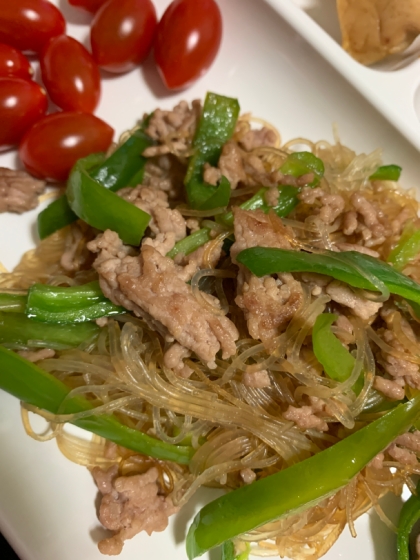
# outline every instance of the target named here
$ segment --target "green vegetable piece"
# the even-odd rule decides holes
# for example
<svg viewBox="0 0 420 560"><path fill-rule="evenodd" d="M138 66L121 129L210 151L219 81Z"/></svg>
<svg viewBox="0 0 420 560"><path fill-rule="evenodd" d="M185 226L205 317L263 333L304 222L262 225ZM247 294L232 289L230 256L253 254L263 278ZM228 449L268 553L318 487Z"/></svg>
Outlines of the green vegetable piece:
<svg viewBox="0 0 420 560"><path fill-rule="evenodd" d="M62 195L51 203L42 211L38 214L37 223L38 234L41 240L47 237L62 228L74 222L78 219L77 215L71 210L66 196Z"/></svg>
<svg viewBox="0 0 420 560"><path fill-rule="evenodd" d="M52 286L38 283L33 285L28 291L27 302L25 311L27 316L38 321L53 323L75 323L89 321L102 317L126 312L125 308L115 305L107 298L103 294L97 281L95 281L79 286L66 287Z"/></svg>
<svg viewBox="0 0 420 560"><path fill-rule="evenodd" d="M26 304L26 296L7 293L0 293L0 312L12 312L19 313L24 312Z"/></svg>
<svg viewBox="0 0 420 560"><path fill-rule="evenodd" d="M365 271L379 279L392 294L401 296L410 302L420 304L420 284L399 272L387 264L371 256L352 251L337 253L325 250L322 254L312 254L301 251L286 250L273 248L254 247L245 250L238 254L237 260L257 276L262 276L282 272L314 272L330 276L354 287L374 291L379 291L361 271Z"/></svg>
<svg viewBox="0 0 420 560"><path fill-rule="evenodd" d="M116 232L125 244L138 246L150 221L150 215L121 198L111 191L105 188L89 176L90 162L89 157L78 160L70 174L67 186L66 194L70 206L77 216L93 227L103 231L109 229Z"/></svg>
<svg viewBox="0 0 420 560"><path fill-rule="evenodd" d="M208 228L202 228L181 240L176 243L172 250L168 252L166 256L173 258L180 253L187 255L191 253L212 239L211 236L211 230Z"/></svg>
<svg viewBox="0 0 420 560"><path fill-rule="evenodd" d="M196 516L188 531L186 545L188 557L191 560L226 541L286 515L295 514L315 505L327 497L332 495L351 481L378 453L382 451L399 435L409 429L420 414L420 394L411 401L399 405L385 415L327 449L307 459L277 473L263 478L251 484L231 492L206 505Z"/></svg>
<svg viewBox="0 0 420 560"><path fill-rule="evenodd" d="M97 167L91 170L90 174L92 178L108 189L115 191L127 186L133 185L133 178L137 176L133 186L139 184L138 177L142 178L146 159L141 155L145 149L155 142L141 130L137 130L102 163Z"/></svg>
<svg viewBox="0 0 420 560"><path fill-rule="evenodd" d="M235 550L234 543L230 540L228 540L222 544L222 549L221 560L235 560Z"/></svg>
<svg viewBox="0 0 420 560"><path fill-rule="evenodd" d="M103 186L115 191L127 186L135 186L142 182L146 159L140 154L149 146L153 144L153 140L141 130L136 130L109 158L105 159L105 154L92 154L89 166L91 167L90 174L93 179ZM38 215L38 232L40 239L44 239L56 231L76 221L78 217L72 210L65 195L53 202Z"/></svg>
<svg viewBox="0 0 420 560"><path fill-rule="evenodd" d="M381 166L368 178L372 181L381 180L394 181L398 181L400 177L402 169L399 165L387 165Z"/></svg>
<svg viewBox="0 0 420 560"><path fill-rule="evenodd" d="M405 228L401 237L396 247L392 250L387 259L389 263L393 265L396 270L402 271L414 257L418 255L420 251L420 230L415 230L413 224L411 224Z"/></svg>
<svg viewBox="0 0 420 560"><path fill-rule="evenodd" d="M312 153L307 151L302 152L295 152L289 155L280 168L281 172L287 175L291 175L294 177L300 177L307 174L312 173L314 174L314 180L307 185L312 187L317 185L324 174L325 169L322 160L317 157Z"/></svg>
<svg viewBox="0 0 420 560"><path fill-rule="evenodd" d="M409 541L410 535L415 524L420 518L420 499L419 495L420 491L420 481L419 481L416 488L417 494L410 497L403 505L400 514L397 533L397 542L398 560L410 560L411 556L410 554Z"/></svg>
<svg viewBox="0 0 420 560"><path fill-rule="evenodd" d="M327 313L323 313L316 318L312 333L312 339L314 354L323 367L325 372L330 378L339 382L343 382L350 377L355 363L355 359L343 346L337 337L331 332L331 326L338 317L338 315ZM362 373L353 387L354 392L358 395L362 389L364 382Z"/></svg>
<svg viewBox="0 0 420 560"><path fill-rule="evenodd" d="M229 203L231 192L230 183L226 177L222 176L220 180L219 184L213 194L203 202L200 206L200 210L207 210L215 208L226 207Z"/></svg>
<svg viewBox="0 0 420 560"><path fill-rule="evenodd" d="M252 198L240 205L240 209L251 210L261 209L266 213L273 210L278 216L283 217L287 216L299 202L297 196L299 191L294 187L288 185L279 187L279 198L278 203L274 208L266 204L264 196L268 189L266 188L260 189ZM194 251L212 239L210 228L202 228L189 236L177 242L171 251L167 253L168 257L173 258L180 253L187 255ZM233 212L229 211L216 217L217 222L229 226L233 226Z"/></svg>
<svg viewBox="0 0 420 560"><path fill-rule="evenodd" d="M70 391L66 385L47 372L13 352L0 346L0 388L24 402L53 413L68 414L91 410L93 406L88 400L79 396L66 399ZM98 415L92 414L71 423L127 448L151 457L164 460L168 460L187 465L194 451L191 447L178 446L165 443L134 429L125 426L113 415Z"/></svg>
<svg viewBox="0 0 420 560"><path fill-rule="evenodd" d="M265 187L261 189L251 198L240 205L240 208L246 210L254 210L261 209L265 214L272 210L280 217L285 217L296 207L299 202L298 196L299 190L295 187L286 185L278 187L279 193L279 197L277 205L273 207L267 204L265 198L265 194L269 189ZM233 212L230 211L223 214L216 216L216 222L226 224L224 225L232 226L234 221Z"/></svg>
<svg viewBox="0 0 420 560"><path fill-rule="evenodd" d="M83 342L98 334L100 329L95 323L85 323L65 325L58 327L54 324L42 323L29 318L22 314L18 313L0 313L0 344L11 345L27 345L29 341L44 341L46 346L51 348L72 347L78 346Z"/></svg>
<svg viewBox="0 0 420 560"><path fill-rule="evenodd" d="M230 139L234 132L239 112L239 104L237 100L212 93L207 93L201 117L199 121L193 143L195 154L190 160L185 180L185 185L189 206L195 209L208 209L227 206L229 200L227 186L215 186L203 182L203 167L205 163L215 166L218 162L222 148L226 141ZM225 177L225 185L227 180Z"/></svg>

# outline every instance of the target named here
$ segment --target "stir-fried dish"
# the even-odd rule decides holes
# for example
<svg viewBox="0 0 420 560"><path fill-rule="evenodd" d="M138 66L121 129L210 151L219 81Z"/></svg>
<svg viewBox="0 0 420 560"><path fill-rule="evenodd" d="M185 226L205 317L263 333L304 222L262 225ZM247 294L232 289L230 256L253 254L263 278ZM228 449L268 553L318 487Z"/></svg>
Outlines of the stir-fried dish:
<svg viewBox="0 0 420 560"><path fill-rule="evenodd" d="M69 176L66 193L39 214L40 246L26 254L13 272L0 274L0 387L21 399L25 431L39 440L54 437L65 456L90 468L101 495L99 519L114 534L98 543L101 553L119 555L125 541L141 531L160 531L202 485L226 489L226 494L204 507L192 524L186 541L189 559L222 544L224 559L270 554L295 559L317 559L327 552L347 525L354 536L354 520L372 507L391 528L378 500L387 493L401 494L404 483L414 492L402 513L398 544L401 560L408 560L408 536L420 510L412 475L419 474L420 431L416 428L420 411L420 236L417 200L398 186L400 167L382 164L380 151L359 155L340 143L314 142L300 138L284 143L273 126L240 114L237 100L209 93L205 101L181 102L171 111L156 109L134 130L124 135L110 154L94 154L78 162ZM42 415L52 426L46 435L35 434L30 422L30 411ZM95 434L91 442L77 437L65 427L70 422Z"/></svg>

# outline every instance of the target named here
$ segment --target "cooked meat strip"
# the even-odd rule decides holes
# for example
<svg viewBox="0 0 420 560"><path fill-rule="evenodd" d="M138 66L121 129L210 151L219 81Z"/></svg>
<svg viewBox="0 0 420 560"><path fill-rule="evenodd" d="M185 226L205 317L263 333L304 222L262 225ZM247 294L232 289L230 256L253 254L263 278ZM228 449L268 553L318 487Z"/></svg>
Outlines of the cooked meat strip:
<svg viewBox="0 0 420 560"><path fill-rule="evenodd" d="M385 396L393 400L401 400L405 398L405 389L404 391L405 382L403 378L392 380L379 376L375 376L373 387Z"/></svg>
<svg viewBox="0 0 420 560"><path fill-rule="evenodd" d="M185 364L183 360L191 356L191 352L183 346L178 343L174 343L165 353L163 358L164 364L167 368L172 369L175 373L181 377L188 378L193 372L193 370Z"/></svg>
<svg viewBox="0 0 420 560"><path fill-rule="evenodd" d="M258 388L262 388L269 387L271 384L270 378L267 370L258 370L260 371L249 372L245 371L242 375L242 383L249 387Z"/></svg>
<svg viewBox="0 0 420 560"><path fill-rule="evenodd" d="M281 220L275 216L276 230L274 230L270 217L260 210L252 211L243 210L238 207L233 208L234 218L234 223L235 243L232 245L230 253L234 262L236 255L241 251L247 248L259 246L287 249L292 248L289 239L294 237L293 231L289 228L284 226Z"/></svg>
<svg viewBox="0 0 420 560"><path fill-rule="evenodd" d="M315 397L309 397L310 404L297 407L290 405L287 410L283 414L283 418L294 422L299 429L303 430L314 429L320 431L328 431L328 424L320 417L317 414L324 412L325 405L321 400Z"/></svg>
<svg viewBox="0 0 420 560"><path fill-rule="evenodd" d="M332 281L326 288L326 292L332 299L334 301L351 309L354 314L365 321L369 321L373 319L382 306L382 302L376 302L368 300L355 292L347 285L338 281Z"/></svg>
<svg viewBox="0 0 420 560"><path fill-rule="evenodd" d="M139 208L151 215L152 219L148 225L154 234L174 232L176 241L183 239L186 235L186 224L185 220L178 210L169 208L168 195L164 191L154 188L140 185L134 188L129 187L119 190L117 194L125 200L132 203Z"/></svg>
<svg viewBox="0 0 420 560"><path fill-rule="evenodd" d="M151 467L146 473L129 476L117 476L117 467L113 466L105 474L97 466L93 469L92 473L102 495L102 499L99 509L99 519L104 527L116 533L111 537L100 541L98 547L101 553L109 555L117 555L121 553L125 540L130 539L140 532L145 531L150 535L154 532L160 532L166 529L169 516L177 512L178 508L174 507L171 499L160 494L160 488L158 482L159 473L156 467Z"/></svg>
<svg viewBox="0 0 420 560"><path fill-rule="evenodd" d="M262 127L261 129L252 129L247 132L239 139L238 143L243 149L247 151L251 151L259 147L272 147L276 146L277 140L277 136L275 132L271 129L266 127Z"/></svg>
<svg viewBox="0 0 420 560"><path fill-rule="evenodd" d="M246 181L246 174L244 169L241 151L235 141L229 141L223 146L218 165L221 175L224 175L229 181L232 189L236 189L238 183Z"/></svg>
<svg viewBox="0 0 420 560"><path fill-rule="evenodd" d="M24 171L12 170L4 167L0 167L0 213L5 212L11 212L20 214L38 207L38 196L44 192L46 185L45 181L36 179Z"/></svg>
<svg viewBox="0 0 420 560"><path fill-rule="evenodd" d="M157 324L163 325L180 344L193 352L210 367L214 367L215 357L220 348L225 359L237 353L235 342L239 336L236 327L227 317L213 313L199 303L193 294L191 288L182 276L183 269L175 264L172 259L163 256L153 247L143 244L139 258L129 256L116 233L108 231L88 245L91 251L100 252L93 266L98 271L102 290L113 302L124 306L140 316L147 314ZM206 295L215 306L218 301L215 297Z"/></svg>

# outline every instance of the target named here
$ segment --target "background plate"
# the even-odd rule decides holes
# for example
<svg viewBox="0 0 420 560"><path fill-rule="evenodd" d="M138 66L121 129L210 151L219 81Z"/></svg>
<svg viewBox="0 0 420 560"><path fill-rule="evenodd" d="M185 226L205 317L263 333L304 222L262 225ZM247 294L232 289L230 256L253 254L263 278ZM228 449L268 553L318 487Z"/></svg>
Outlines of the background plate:
<svg viewBox="0 0 420 560"><path fill-rule="evenodd" d="M285 22L268 4L258 0L219 0L224 22L224 37L221 50L209 73L193 87L184 92L171 95L163 88L151 60L140 69L119 77L103 76L103 95L97 114L113 126L118 134L131 127L142 115L158 106L168 108L183 98L190 100L203 96L209 90L239 98L242 110L268 120L277 126L286 140L296 136L332 140L332 124L337 123L342 142L359 151L369 152L378 147L384 148L384 163L399 163L403 168L403 183L408 187L415 187L419 176L418 153L389 123ZM54 442L41 444L31 440L22 431L18 402L2 392L0 401L0 529L11 542L22 560L104 560L94 545L102 534L95 513L96 488L88 471L67 461L57 450ZM120 560L161 559L186 560L184 541L186 529L199 505L214 496L213 490L203 492L174 519L164 534L140 535L125 545ZM353 560L358 557L364 560L395 560L395 537L372 513L357 521L358 539L352 539L347 530L324 559L329 560ZM9 268L17 263L21 254L36 243L35 224L37 210L21 216L1 214L0 219L0 261ZM86 42L90 17L61 0L58 4L66 16L69 34ZM15 151L0 156L0 166L17 166ZM389 499L384 505L394 518L398 513L399 499ZM155 4L161 14L169 1L157 0ZM206 557L215 560L220 557L216 550Z"/></svg>

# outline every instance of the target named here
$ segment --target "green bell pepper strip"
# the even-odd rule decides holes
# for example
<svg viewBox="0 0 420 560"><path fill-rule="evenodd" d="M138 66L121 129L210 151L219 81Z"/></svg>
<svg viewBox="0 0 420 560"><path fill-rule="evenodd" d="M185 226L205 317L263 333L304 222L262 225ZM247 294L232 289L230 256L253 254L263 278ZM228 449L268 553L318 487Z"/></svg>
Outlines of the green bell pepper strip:
<svg viewBox="0 0 420 560"><path fill-rule="evenodd" d="M227 206L229 202L230 192L227 188L227 179L218 186L209 185L203 181L203 167L205 163L215 166L218 162L223 145L230 139L234 132L239 112L239 104L236 99L225 97L209 92L206 97L201 115L193 141L194 154L190 159L185 180L185 185L189 206L194 209L208 209Z"/></svg>
<svg viewBox="0 0 420 560"><path fill-rule="evenodd" d="M420 304L420 284L399 272L389 265L371 256L352 251L337 253L325 250L322 254L312 254L301 251L287 250L272 248L253 247L245 250L238 254L237 261L244 265L254 274L259 277L280 272L313 272L327 275L354 287L374 291L379 291L359 270L363 270L379 279L392 294L398 295L411 302Z"/></svg>
<svg viewBox="0 0 420 560"><path fill-rule="evenodd" d="M212 239L211 234L211 228L202 228L181 240L177 242L171 251L166 254L167 257L174 258L177 254L181 253L187 255L191 253Z"/></svg>
<svg viewBox="0 0 420 560"><path fill-rule="evenodd" d="M97 280L83 285L68 287L52 286L38 283L31 286L28 292L27 301L25 311L27 316L38 321L53 323L75 323L89 321L105 316L109 316L126 312L125 308L116 305L103 295Z"/></svg>
<svg viewBox="0 0 420 560"><path fill-rule="evenodd" d="M307 151L302 152L295 152L289 155L280 168L280 171L286 175L291 175L294 177L299 177L310 173L314 173L314 180L307 185L313 187L317 185L324 174L325 169L322 160L317 157L312 153Z"/></svg>
<svg viewBox="0 0 420 560"><path fill-rule="evenodd" d="M404 269L412 259L420 253L420 229L415 230L413 224L411 224L405 228L401 237L396 247L389 254L387 261L394 266L394 268L400 271Z"/></svg>
<svg viewBox="0 0 420 560"><path fill-rule="evenodd" d="M380 418L327 449L318 453L311 457L294 465L227 494L206 505L195 517L187 535L186 545L188 558L191 560L224 542L284 516L298 513L316 504L335 493L351 481L378 453L382 451L399 435L409 429L420 414L420 395L416 395L413 400L400 405Z"/></svg>
<svg viewBox="0 0 420 560"><path fill-rule="evenodd" d="M91 177L88 171L92 165L89 157L78 160L70 173L67 185L66 195L70 206L77 216L93 227L103 231L109 229L117 233L123 242L129 245L139 245L150 220L150 215L116 195L115 193L105 188Z"/></svg>
<svg viewBox="0 0 420 560"><path fill-rule="evenodd" d="M116 191L124 187L134 185L139 184L138 178L142 179L142 176L147 159L141 155L145 149L154 143L152 139L141 130L137 130L100 165L90 171L90 176L103 186L113 191ZM137 177L135 183L133 184L133 177Z"/></svg>
<svg viewBox="0 0 420 560"><path fill-rule="evenodd" d="M0 388L24 402L55 414L68 414L92 410L93 406L88 400L80 396L73 397L66 399L70 391L66 385L47 372L13 352L0 346ZM160 441L137 430L125 426L113 415L93 415L76 420L72 423L79 427L96 434L129 449L157 459L168 460L183 464L188 464L194 451L191 447L171 445Z"/></svg>
<svg viewBox="0 0 420 560"><path fill-rule="evenodd" d="M45 346L52 348L73 347L79 346L83 342L98 334L100 329L95 323L86 323L63 325L59 327L54 324L42 323L29 318L22 314L18 313L0 313L0 344L11 345L27 345L28 341L34 340L45 342Z"/></svg>
<svg viewBox="0 0 420 560"><path fill-rule="evenodd" d="M21 295L6 293L0 293L0 312L13 312L17 313L24 312L26 304L26 299L27 299L25 295Z"/></svg>
<svg viewBox="0 0 420 560"><path fill-rule="evenodd" d="M403 505L400 513L397 531L397 542L398 560L410 560L411 556L410 553L409 540L413 527L420 518L420 499L419 495L420 491L420 480L417 485L417 495L412 495Z"/></svg>
<svg viewBox="0 0 420 560"><path fill-rule="evenodd" d="M64 194L53 202L46 208L38 214L37 222L38 234L41 240L47 237L56 231L76 221L78 217L70 207L66 194ZM105 154L103 152L91 154L84 159L84 165L89 169L97 167L105 161Z"/></svg>
<svg viewBox="0 0 420 560"><path fill-rule="evenodd" d="M402 169L399 165L387 165L381 166L368 178L372 181L381 180L394 181L398 181L400 177Z"/></svg>
<svg viewBox="0 0 420 560"><path fill-rule="evenodd" d="M91 177L103 186L115 191L127 186L135 186L142 182L146 160L141 154L148 147L153 144L153 140L141 130L137 130L109 157L105 159L105 154L96 154L96 161L92 161ZM38 215L38 232L40 239L44 239L56 231L76 221L78 217L71 209L66 196L63 195L52 203Z"/></svg>
<svg viewBox="0 0 420 560"><path fill-rule="evenodd" d="M355 363L355 358L343 346L337 337L332 333L331 328L332 323L338 318L338 315L327 313L322 313L316 319L312 332L312 340L314 355L323 367L325 372L330 378L339 382L343 382L350 377ZM362 390L364 383L364 378L362 373L353 386L354 392L358 395Z"/></svg>
<svg viewBox="0 0 420 560"><path fill-rule="evenodd" d="M272 206L268 205L265 199L265 194L269 189L265 187L261 188L255 195L240 205L239 207L244 210L254 210L261 209L265 214L272 210L280 217L285 217L296 207L299 202L298 195L300 190L295 187L287 185L282 186L278 186L279 196L277 206ZM234 222L233 212L231 211L216 216L216 222L221 223L228 226L232 226Z"/></svg>
<svg viewBox="0 0 420 560"><path fill-rule="evenodd" d="M77 215L70 208L66 195L62 195L51 203L42 211L38 214L37 221L37 226L38 234L41 240L53 234L53 233L74 222L78 219Z"/></svg>

